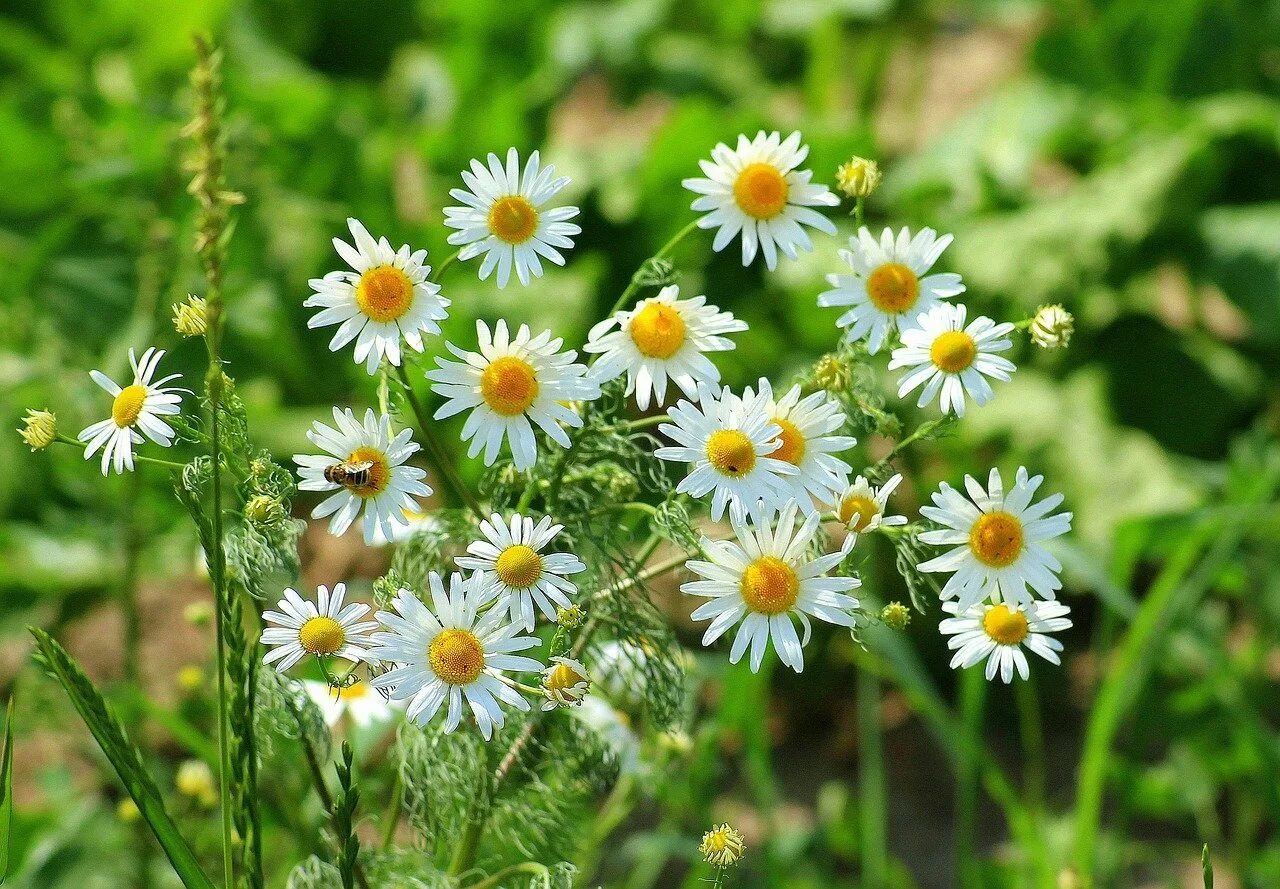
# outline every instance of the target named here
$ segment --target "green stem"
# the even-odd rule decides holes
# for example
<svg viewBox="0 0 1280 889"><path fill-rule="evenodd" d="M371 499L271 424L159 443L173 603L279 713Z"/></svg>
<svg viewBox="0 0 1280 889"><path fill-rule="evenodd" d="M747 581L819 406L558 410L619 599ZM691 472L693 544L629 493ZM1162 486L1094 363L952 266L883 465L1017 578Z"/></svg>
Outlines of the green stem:
<svg viewBox="0 0 1280 889"><path fill-rule="evenodd" d="M865 199L860 196L855 199L854 208L854 216L855 226L860 230L864 225L864 207Z"/></svg>
<svg viewBox="0 0 1280 889"><path fill-rule="evenodd" d="M549 873L548 869L540 863L530 861L505 867L492 875L475 883L469 885L464 889L497 889L502 886L502 882L508 878L517 874L525 873L543 877Z"/></svg>
<svg viewBox="0 0 1280 889"><path fill-rule="evenodd" d="M133 457L134 461L160 466L174 470L181 470L185 468L185 464L178 462L157 458L150 457L135 453ZM74 446L83 451L87 447L87 443L69 437L60 433L55 438L56 442Z"/></svg>
<svg viewBox="0 0 1280 889"><path fill-rule="evenodd" d="M880 684L874 673L868 670L859 670L857 677L857 705L860 747L859 761L861 828L862 885L870 889L882 889L886 885L887 867L886 791L880 717Z"/></svg>
<svg viewBox="0 0 1280 889"><path fill-rule="evenodd" d="M442 278L445 271L458 260L461 249L460 247L444 259L438 267L434 268L427 277L427 280L437 284Z"/></svg>
<svg viewBox="0 0 1280 889"><path fill-rule="evenodd" d="M963 758L958 779L958 789L956 801L956 847L957 871L960 877L960 885L966 889L982 889L981 869L976 847L976 832L978 816L980 762L972 754ZM981 726L987 688L983 669L979 667L963 671L960 678L960 718L966 749L971 750L982 749Z"/></svg>
<svg viewBox="0 0 1280 889"><path fill-rule="evenodd" d="M651 257L642 264L633 275L629 283L605 317L611 317L629 304L643 284L645 268L653 261L666 258L683 239L698 228L698 220L696 219L687 224L674 235Z"/></svg>
<svg viewBox="0 0 1280 889"><path fill-rule="evenodd" d="M1019 711L1020 732L1023 750L1024 774L1024 793L1028 808L1038 820L1044 811L1046 776L1043 729L1040 713L1040 703L1033 676L1030 680L1015 683L1015 694Z"/></svg>
<svg viewBox="0 0 1280 889"><path fill-rule="evenodd" d="M417 396L409 380L406 367L402 364L394 369L402 385L405 397L415 418L424 442L430 455L446 484L457 498L467 506L478 519L487 518L475 496L460 478L447 451L433 432L431 421L423 405Z"/></svg>
<svg viewBox="0 0 1280 889"><path fill-rule="evenodd" d="M383 818L383 826L381 840L381 847L384 852L391 848L403 805L404 789L403 777L401 769L396 768L391 792Z"/></svg>

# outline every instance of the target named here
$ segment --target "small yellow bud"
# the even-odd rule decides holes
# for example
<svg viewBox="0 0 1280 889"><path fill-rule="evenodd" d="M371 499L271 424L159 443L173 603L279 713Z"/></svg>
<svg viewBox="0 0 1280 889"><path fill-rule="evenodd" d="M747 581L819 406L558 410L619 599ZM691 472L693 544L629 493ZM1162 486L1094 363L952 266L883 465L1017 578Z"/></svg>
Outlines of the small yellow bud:
<svg viewBox="0 0 1280 889"><path fill-rule="evenodd" d="M245 507L244 515L251 523L259 525L270 525L278 523L285 518L285 512L282 504L277 498L263 494L250 498Z"/></svg>
<svg viewBox="0 0 1280 889"><path fill-rule="evenodd" d="M178 333L184 337L203 336L207 330L207 303L205 299L194 295L189 295L186 301L173 306L174 315L173 322Z"/></svg>
<svg viewBox="0 0 1280 889"><path fill-rule="evenodd" d="M188 604L183 612L185 620L190 624L194 626L203 626L208 624L213 615L212 604L206 601L199 601Z"/></svg>
<svg viewBox="0 0 1280 889"><path fill-rule="evenodd" d="M736 865L744 855L745 845L743 835L725 822L704 834L699 849L705 860L714 867L723 868Z"/></svg>
<svg viewBox="0 0 1280 889"><path fill-rule="evenodd" d="M195 692L203 687L205 680L203 669L196 665L187 665L180 668L176 675L176 680L179 687L187 692Z"/></svg>
<svg viewBox="0 0 1280 889"><path fill-rule="evenodd" d="M175 779L175 787L180 793L193 799L206 808L211 808L218 803L218 792L211 769L205 762L198 760L186 760L179 766Z"/></svg>
<svg viewBox="0 0 1280 889"><path fill-rule="evenodd" d="M836 177L839 190L850 198L865 198L871 195L877 187L881 179L881 173L875 161L855 156L838 168Z"/></svg>
<svg viewBox="0 0 1280 889"><path fill-rule="evenodd" d="M590 681L586 667L579 661L565 657L551 657L551 663L543 670L542 681L542 690L548 700L542 705L545 710L579 705L585 697L590 687Z"/></svg>
<svg viewBox="0 0 1280 889"><path fill-rule="evenodd" d="M557 610L557 614L556 621L558 625L567 629L573 629L579 626L582 622L584 617L584 613L581 607L577 605L573 605L566 607L562 607Z"/></svg>
<svg viewBox="0 0 1280 889"><path fill-rule="evenodd" d="M57 422L55 414L46 410L39 411L28 409L27 413L23 420L23 427L17 430L20 436L33 452L45 449L55 441L57 433Z"/></svg>
<svg viewBox="0 0 1280 889"><path fill-rule="evenodd" d="M1054 349L1066 347L1074 331L1074 317L1059 304L1040 306L1035 313L1029 329L1030 338L1040 347L1046 349Z"/></svg>
<svg viewBox="0 0 1280 889"><path fill-rule="evenodd" d="M832 392L841 392L848 388L850 381L850 372L847 364L836 355L828 353L818 360L813 367L813 374L814 380L818 386Z"/></svg>
<svg viewBox="0 0 1280 889"><path fill-rule="evenodd" d="M890 628L899 631L903 630L908 626L911 616L909 608L901 603L896 601L888 604L882 609L880 617L883 623Z"/></svg>
<svg viewBox="0 0 1280 889"><path fill-rule="evenodd" d="M116 809L117 816L121 822L128 824L133 824L138 822L141 817L141 813L137 805L131 797L125 797L118 802Z"/></svg>

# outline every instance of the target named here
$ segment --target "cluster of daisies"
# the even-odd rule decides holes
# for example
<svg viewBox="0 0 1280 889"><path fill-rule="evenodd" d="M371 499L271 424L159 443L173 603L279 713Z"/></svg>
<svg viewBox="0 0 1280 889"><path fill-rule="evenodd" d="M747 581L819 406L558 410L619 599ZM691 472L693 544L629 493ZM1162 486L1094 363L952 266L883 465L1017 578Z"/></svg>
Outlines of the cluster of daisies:
<svg viewBox="0 0 1280 889"><path fill-rule="evenodd" d="M886 505L899 475L877 488L839 456L854 446L840 402L825 390L805 395L798 385L779 393L764 379L738 393L721 385L714 354L730 350L747 324L699 296L684 297L673 284L600 322L589 332L583 361L550 332L477 321L475 350L449 342L426 377L441 400L435 419L466 414L460 437L489 466L506 452L517 471L534 467L540 446L566 448L604 383L622 377L640 410L669 405L656 458L686 467L677 492L707 501L712 519L728 517L734 536L700 541L705 558L690 561L685 593L707 599L692 616L708 623L703 640L708 646L736 627L729 655L758 669L770 645L784 664L801 671L812 619L849 627L857 621L859 579L829 573L844 562L858 535L907 523ZM450 577L430 575L430 605L405 589L369 622L367 605L345 604L342 585L310 602L288 590L261 641L273 649L265 659L285 671L308 655L373 664L371 685L424 724L444 709L446 730L458 726L466 702L485 737L503 723L502 707L529 708L511 673L541 671L549 706L582 700L587 671L579 662L557 658L549 666L520 653L540 645L533 633L538 613L551 620L574 603L577 590L567 577L586 568L573 554L544 552L562 528L550 518L493 515ZM1070 528L1070 513L1053 513L1062 496L1030 502L1042 480L1020 469L1008 494L994 469L986 488L967 478L964 495L944 484L921 514L943 527L921 534L923 542L952 548L918 568L952 573L941 592L956 667L986 661L987 677L1029 674L1024 648L1056 663L1061 645L1048 635L1069 626L1068 609L1054 601L1060 566L1042 545ZM1016 367L998 353L1011 349L1014 325L966 315L959 275L931 271L952 239L931 230L873 233L863 226L840 254L850 273L833 275L818 305L848 307L836 323L871 355L894 343L888 369L901 371L899 398L920 389L919 401L957 415L994 397L990 380L1007 381ZM813 247L807 228L835 235L835 224L820 211L840 199L800 166L809 152L799 135L761 134L716 147L701 165L705 177L685 179L701 229L713 229L716 252L739 239L744 266L761 254L768 269ZM450 309L423 250L394 246L350 219L350 243L335 237L334 248L347 267L311 281L309 328L335 327L330 350L353 346L353 358L371 374L402 363L405 347L424 354ZM458 262L479 259L478 276L502 287L543 275L543 260L562 266L577 234L577 209L553 201L568 182L534 152L523 165L514 149L471 164L444 215ZM366 542L400 539L431 493L423 470L409 463L419 446L385 414L334 409L332 426L317 421L306 435L320 453L296 455L301 489L327 494L311 513L339 536L359 519ZM182 392L154 375L163 352L147 350L123 389L96 371L93 378L113 396L112 417L81 432L87 458L102 450L102 471L130 469L143 435L167 447L174 437L163 417L177 413ZM841 548L825 554L816 541L824 516L848 528Z"/></svg>

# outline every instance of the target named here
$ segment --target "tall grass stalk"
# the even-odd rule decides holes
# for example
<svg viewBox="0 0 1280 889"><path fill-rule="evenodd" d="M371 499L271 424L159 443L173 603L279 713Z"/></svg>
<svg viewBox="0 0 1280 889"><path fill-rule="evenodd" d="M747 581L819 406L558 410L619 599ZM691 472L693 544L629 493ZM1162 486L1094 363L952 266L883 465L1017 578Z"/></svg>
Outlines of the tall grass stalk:
<svg viewBox="0 0 1280 889"><path fill-rule="evenodd" d="M955 806L956 842L956 864L961 886L965 889L983 889L982 871L977 846L978 809L980 804L979 783L983 765L976 751L983 749L982 719L985 706L988 683L980 666L962 671L960 675L960 721L963 734L963 747L958 775Z"/></svg>
<svg viewBox="0 0 1280 889"><path fill-rule="evenodd" d="M859 670L857 676L857 699L859 734L859 763L862 885L870 889L882 889L886 884L887 868L887 797L882 734L880 716L881 683L871 670Z"/></svg>

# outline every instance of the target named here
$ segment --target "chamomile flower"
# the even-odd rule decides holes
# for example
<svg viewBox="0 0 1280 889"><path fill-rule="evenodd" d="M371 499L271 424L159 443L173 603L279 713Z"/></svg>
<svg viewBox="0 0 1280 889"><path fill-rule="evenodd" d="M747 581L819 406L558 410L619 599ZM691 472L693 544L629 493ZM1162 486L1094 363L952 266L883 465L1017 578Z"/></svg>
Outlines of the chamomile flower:
<svg viewBox="0 0 1280 889"><path fill-rule="evenodd" d="M149 347L138 360L133 349L129 350L129 359L133 372L133 381L123 388L97 370L90 371L91 379L114 398L110 418L88 426L79 433L78 439L87 444L84 454L86 461L102 449L101 470L106 476L112 466L117 474L134 469L133 446L144 442L143 434L157 444L167 448L173 444L174 430L161 418L179 414L182 389L164 385L180 377L176 373L157 380L152 379L165 351Z"/></svg>
<svg viewBox="0 0 1280 889"><path fill-rule="evenodd" d="M903 397L923 385L917 406L922 407L935 398L939 398L942 412L964 416L966 394L980 406L991 400L994 394L986 377L1007 381L1016 368L1012 362L995 354L1010 349L1013 342L1005 337L1015 328L1011 323L995 323L991 318L979 316L965 327L966 309L964 305L941 303L919 318L917 327L901 333L903 347L893 351L889 369L912 368L900 381L898 396Z"/></svg>
<svg viewBox="0 0 1280 889"><path fill-rule="evenodd" d="M542 166L537 150L531 153L521 174L518 152L513 146L507 153L505 168L496 154L489 153L487 167L478 160L471 160L471 170L460 173L467 189L451 188L450 195L466 206L445 208L445 226L458 230L448 236L448 243L461 247L459 259L464 261L484 254L478 277L485 281L496 267L498 288L506 287L513 267L521 283L527 285L532 276L542 276L541 257L557 265L564 265L565 260L560 250L573 248L572 236L581 233L579 225L566 221L579 215L578 207L568 206L543 210L544 205L569 182L568 177L554 178L554 165Z"/></svg>
<svg viewBox="0 0 1280 889"><path fill-rule="evenodd" d="M872 486L864 476L859 475L852 484L842 492L835 504L836 517L853 533L864 533L873 531L880 527L900 526L907 524L907 517L898 515L887 515L887 499L902 480L901 474L896 474L879 487Z"/></svg>
<svg viewBox="0 0 1280 889"><path fill-rule="evenodd" d="M551 663L544 669L541 682L543 692L547 699L542 705L543 710L548 711L561 707L573 707L581 704L590 687L590 679L586 668L581 662L571 658L555 656L551 658Z"/></svg>
<svg viewBox="0 0 1280 889"><path fill-rule="evenodd" d="M336 688L323 681L303 680L303 686L308 696L320 711L328 726L334 727L346 714L357 728L365 728L376 723L388 722L394 717L397 707L389 702L366 681L360 680L346 687Z"/></svg>
<svg viewBox="0 0 1280 889"><path fill-rule="evenodd" d="M426 264L427 250L412 251L408 244L395 251L385 237L376 241L358 220L349 217L348 222L354 246L334 237L333 244L339 255L355 271L339 270L308 282L314 292L303 304L308 307L322 307L321 311L308 320L309 329L339 325L330 343L330 351L337 352L353 340L355 363L365 363L368 374L374 374L383 358L397 366L401 363L401 338L415 351L424 352L423 335L440 334L439 322L445 319L450 301L440 295L440 286L427 279L432 267Z"/></svg>
<svg viewBox="0 0 1280 889"><path fill-rule="evenodd" d="M344 604L346 584L335 584L331 594L326 586L318 586L317 603L304 600L294 589L285 589L275 611L264 611L263 620L272 625L262 631L261 643L273 649L262 658L265 665L273 665L282 674L308 655L342 658L354 663L365 659L369 643L366 634L377 626L375 622L359 620L369 611L369 606L359 603Z"/></svg>
<svg viewBox="0 0 1280 889"><path fill-rule="evenodd" d="M592 368L592 376L602 383L626 373L628 378L627 395L635 394L638 407L646 411L652 397L659 406L665 402L669 379L691 398L696 397L698 383L718 383L720 373L705 353L732 350L736 345L723 334L746 331L747 324L713 305L707 305L705 295L681 301L678 286L672 285L663 288L657 296L642 300L631 310L622 311L592 327L583 351L601 355Z"/></svg>
<svg viewBox="0 0 1280 889"><path fill-rule="evenodd" d="M813 207L838 205L840 199L824 185L811 183L812 171L796 169L808 155L808 146L802 146L800 132L794 132L783 141L777 131L767 134L761 131L751 140L740 134L735 150L720 142L712 151L712 160L698 162L707 178L683 179L683 186L699 195L691 205L694 212L710 211L696 223L703 229L718 228L713 244L714 251L723 250L736 235L742 234L742 265L750 265L759 249L769 270L776 268L778 251L795 260L798 250L812 251L812 243L802 225L835 235L835 225Z"/></svg>
<svg viewBox="0 0 1280 889"><path fill-rule="evenodd" d="M659 432L675 441L676 445L656 449L654 453L658 459L691 464L690 473L678 484L677 491L698 498L712 493L711 516L718 522L728 506L738 516L748 511L759 519L767 510L779 507L791 498L793 488L789 477L797 474L796 466L770 456L783 445L779 437L782 431L766 411L759 395L748 400L735 395L726 387L720 392L704 385L699 387L699 404L682 400L667 412L673 422L660 425Z"/></svg>
<svg viewBox="0 0 1280 889"><path fill-rule="evenodd" d="M1023 680L1029 679L1029 666L1024 647L1053 664L1060 664L1059 652L1063 650L1062 642L1046 634L1071 628L1072 622L1067 616L1071 610L1065 604L1054 601L1031 603L1013 608L1003 603L977 603L962 611L958 602L944 602L941 608L952 616L942 620L939 626L940 632L951 637L947 647L956 651L950 663L951 668L968 668L986 659L986 680L993 680L998 674L1005 684L1011 683L1015 669Z"/></svg>
<svg viewBox="0 0 1280 889"><path fill-rule="evenodd" d="M508 523L497 513L488 520L480 523L480 530L486 539L472 542L466 550L472 555L456 558L459 567L481 572L486 597L498 599L497 607L508 611L512 622L530 631L535 627L534 603L549 620L555 622L558 608L570 607L578 588L565 576L585 570L585 564L572 554L541 552L563 529L563 525L553 524L550 517L543 517L536 525L532 518L514 514Z"/></svg>
<svg viewBox="0 0 1280 889"><path fill-rule="evenodd" d="M852 612L860 602L846 593L862 585L856 577L825 576L845 558L854 541L850 534L841 550L814 558L807 552L819 527L819 513L811 513L796 530L797 506L793 503L783 509L775 529L767 523L753 528L738 520L732 521L738 540L712 540L704 537L699 543L709 561L690 560L686 568L705 579L682 584L683 592L711 599L693 611L692 620L711 620L701 643L709 646L736 624L740 624L730 652L730 662L735 664L750 647L752 672L758 671L770 639L782 662L797 672L803 671L803 649L812 634L809 615L836 625L851 627L857 623ZM797 633L792 618L799 619L804 631L802 639Z"/></svg>
<svg viewBox="0 0 1280 889"><path fill-rule="evenodd" d="M326 453L322 455L294 455L293 459L299 466L299 490L337 492L321 502L312 512L313 519L331 516L329 531L335 536L341 536L363 510L362 532L365 542L371 545L378 539L392 539L397 527L409 524L406 513L420 509L415 497L428 497L432 489L424 483L425 471L405 463L420 447L410 440L411 430L405 429L393 435L390 418L367 410L362 424L351 411L333 408L334 428L316 421L307 433L308 439Z"/></svg>
<svg viewBox="0 0 1280 889"><path fill-rule="evenodd" d="M1048 514L1063 501L1063 494L1054 494L1031 506L1031 499L1043 481L1043 476L1028 477L1027 469L1019 467L1012 490L1005 494L999 470L992 468L986 490L971 475L964 478L971 502L945 482L932 497L935 506L921 507L922 515L947 527L920 534L920 540L926 544L954 546L947 553L917 565L924 572L954 572L941 591L942 599L959 599L958 609L963 613L985 598L1025 606L1037 596L1051 601L1062 584L1057 575L1062 564L1045 549L1043 543L1070 531L1072 513Z"/></svg>
<svg viewBox="0 0 1280 889"><path fill-rule="evenodd" d="M846 418L837 401L824 391L815 392L801 399L801 387L795 384L781 399L775 399L770 382L761 377L758 389L763 408L771 420L781 430L777 438L781 443L769 457L794 465L796 473L787 477L796 500L806 513L812 511L816 504L828 502L847 485L851 466L834 455L856 446L856 439L849 436L832 434L844 426ZM751 402L756 394L748 386L743 401Z"/></svg>
<svg viewBox="0 0 1280 889"><path fill-rule="evenodd" d="M406 716L421 725L429 723L443 706L446 710L444 730L452 733L461 722L464 702L469 706L483 737L489 741L495 728L504 726L503 704L524 712L530 709L529 703L503 679L502 670L539 672L544 666L535 659L514 654L540 645L536 637L518 635L519 627L506 621L502 609L490 609L481 617L476 613L486 600L478 574L465 579L458 572L451 575L447 592L441 576L433 572L428 577L433 607L429 608L407 589L400 589L393 602L394 612L379 611L377 617L387 630L374 633L370 655L395 665L371 681L375 688L388 690L392 702L407 702Z"/></svg>
<svg viewBox="0 0 1280 889"><path fill-rule="evenodd" d="M952 273L926 274L953 239L950 234L939 237L933 229L925 228L914 236L904 227L896 236L886 227L878 243L869 230L864 226L849 242L849 249L839 252L852 271L852 275L828 274L828 282L835 288L819 294L818 306L850 306L849 310L837 319L837 325L846 329L846 340L851 341L866 339L869 353L877 353L895 329L901 331L917 327L917 318L945 299L956 296L965 290L959 275Z"/></svg>
<svg viewBox="0 0 1280 889"><path fill-rule="evenodd" d="M493 465L505 439L509 444L515 468L522 471L532 467L536 459L536 442L531 422L537 424L552 440L566 448L571 444L563 426L580 427L584 421L568 403L599 398L599 384L587 377L585 365L574 363L576 351L558 352L563 342L546 331L534 337L523 324L512 339L505 321L498 320L492 335L484 321L477 321L479 353L466 352L447 342L447 348L463 361L459 362L437 357L438 368L426 373L434 391L447 400L435 413L435 419L443 419L467 410L471 411L462 430L462 441L471 441L467 456L476 457L483 449L485 465Z"/></svg>

